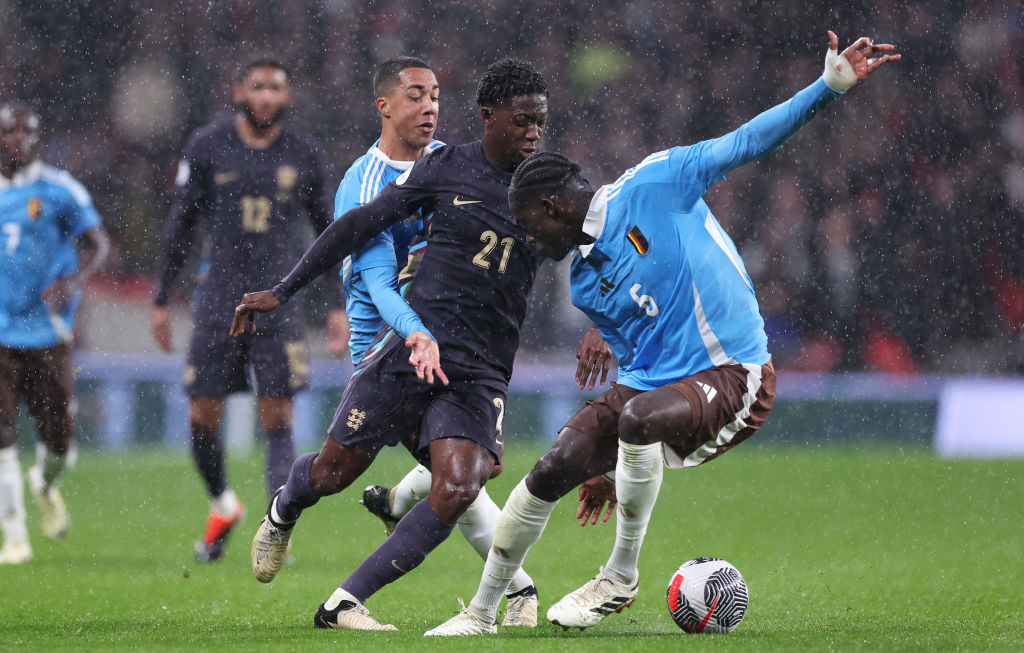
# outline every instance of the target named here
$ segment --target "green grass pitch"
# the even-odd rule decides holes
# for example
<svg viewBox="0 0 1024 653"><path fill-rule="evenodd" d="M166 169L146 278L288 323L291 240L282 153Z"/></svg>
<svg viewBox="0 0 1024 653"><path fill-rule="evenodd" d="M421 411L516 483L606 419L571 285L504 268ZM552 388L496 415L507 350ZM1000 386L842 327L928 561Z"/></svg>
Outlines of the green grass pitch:
<svg viewBox="0 0 1024 653"><path fill-rule="evenodd" d="M84 455L63 486L74 521L69 539L58 544L44 539L34 521L29 525L37 560L19 567L0 567L0 649L257 650L629 651L1024 650L1024 461L941 461L924 448L771 446L750 443L699 469L668 470L641 558L641 590L634 607L587 631L563 631L545 622L531 630L499 629L498 636L452 640L424 639L422 632L448 618L476 589L482 564L457 532L416 571L381 591L368 605L375 617L398 626L398 633L354 633L313 629L314 609L381 539L384 529L357 504L357 488L324 500L303 517L292 540L297 561L268 586L255 582L249 569L248 545L264 506L260 459L255 456L232 456L231 475L250 511L220 565L197 565L190 551L205 518L206 503L186 452L151 451ZM678 564L703 554L726 558L742 570L750 589L750 609L737 631L725 636L681 634L665 608L665 585ZM591 577L610 551L613 524L582 528L571 519L576 501L564 500L525 565L540 587L541 610ZM488 487L500 504L543 449L511 443L505 474ZM412 464L404 451L387 451L357 485L396 481Z"/></svg>

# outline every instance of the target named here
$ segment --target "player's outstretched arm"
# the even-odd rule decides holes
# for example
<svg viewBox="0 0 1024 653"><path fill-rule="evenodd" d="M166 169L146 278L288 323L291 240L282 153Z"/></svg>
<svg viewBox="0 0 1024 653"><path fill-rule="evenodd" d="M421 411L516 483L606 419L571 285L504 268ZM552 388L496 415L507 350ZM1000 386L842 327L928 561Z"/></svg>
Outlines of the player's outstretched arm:
<svg viewBox="0 0 1024 653"><path fill-rule="evenodd" d="M708 142L712 159L722 174L773 152L797 132L821 110L859 82L864 80L889 61L900 60L900 54L888 54L896 47L891 44L876 44L868 37L861 37L839 55L838 50L838 37L829 30L829 48L826 54L826 64L822 77L797 93L789 100L765 111L732 132ZM709 184L718 179L707 179Z"/></svg>
<svg viewBox="0 0 1024 653"><path fill-rule="evenodd" d="M311 245L290 273L273 288L273 293L281 303L287 302L293 294L316 278L334 267L390 225L402 219L415 209L399 192L388 192L390 185L369 203L349 210L328 226Z"/></svg>

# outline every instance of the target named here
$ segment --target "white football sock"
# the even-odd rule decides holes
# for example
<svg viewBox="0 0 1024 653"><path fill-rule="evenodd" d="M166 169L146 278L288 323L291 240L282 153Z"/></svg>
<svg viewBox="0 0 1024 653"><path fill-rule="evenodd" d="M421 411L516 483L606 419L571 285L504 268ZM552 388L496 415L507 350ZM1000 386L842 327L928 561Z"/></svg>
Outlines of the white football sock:
<svg viewBox="0 0 1024 653"><path fill-rule="evenodd" d="M51 452L44 444L36 442L36 466L40 468L42 475L43 484L42 493L47 492L51 486L55 485L66 468L68 456L66 455L62 456Z"/></svg>
<svg viewBox="0 0 1024 653"><path fill-rule="evenodd" d="M394 517L399 519L407 513L417 503L429 495L432 480L431 471L422 465L418 465L413 469L394 487L394 497L391 512Z"/></svg>
<svg viewBox="0 0 1024 653"><path fill-rule="evenodd" d="M478 591L468 606L480 616L495 621L498 606L516 572L520 569L528 551L541 536L551 514L558 502L546 502L532 495L527 488L524 478L512 491L494 530L492 547L488 555Z"/></svg>
<svg viewBox="0 0 1024 653"><path fill-rule="evenodd" d="M325 609L332 610L336 608L343 601L349 601L354 603L357 605L364 605L355 596L340 587L338 587L324 604Z"/></svg>
<svg viewBox="0 0 1024 653"><path fill-rule="evenodd" d="M3 532L4 540L18 540L27 541L26 514L22 475L16 445L0 449L0 526Z"/></svg>
<svg viewBox="0 0 1024 653"><path fill-rule="evenodd" d="M475 500L457 522L457 526L464 537L482 558L486 561L491 548L493 533L502 511L491 498L485 488L481 488L480 492ZM512 593L517 592L533 584L532 579L521 568L511 580L507 592Z"/></svg>
<svg viewBox="0 0 1024 653"><path fill-rule="evenodd" d="M234 517L240 508L241 504L237 496L230 487L215 498L211 499L210 503L211 511L225 518L229 519Z"/></svg>
<svg viewBox="0 0 1024 653"><path fill-rule="evenodd" d="M653 508L661 485L663 472L660 443L645 445L635 445L620 441L615 474L618 505L616 519L616 538L614 548L604 569L605 575L620 583L631 584L638 579L638 558Z"/></svg>

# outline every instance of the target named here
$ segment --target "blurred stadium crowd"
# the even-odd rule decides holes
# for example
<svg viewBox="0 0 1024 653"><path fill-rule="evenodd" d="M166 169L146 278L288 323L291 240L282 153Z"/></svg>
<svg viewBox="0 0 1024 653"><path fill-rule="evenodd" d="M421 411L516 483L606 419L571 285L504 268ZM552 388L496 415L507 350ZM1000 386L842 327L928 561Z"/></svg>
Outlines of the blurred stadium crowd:
<svg viewBox="0 0 1024 653"><path fill-rule="evenodd" d="M740 170L712 190L707 201L738 245L755 282L777 364L786 368L1009 372L1024 370L1024 221L1024 10L1019 2L911 1L856 2L719 0L712 3L643 0L631 2L538 0L412 3L390 0L183 1L172 3L0 0L0 95L28 100L42 112L47 161L69 170L89 188L118 246L106 271L107 282L136 282L154 271L178 157L189 132L229 107L236 66L256 51L273 52L293 67L293 123L316 134L327 150L338 179L380 131L368 80L375 63L397 53L422 55L434 66L443 89L439 138L454 144L478 137L474 85L488 63L510 53L531 60L543 71L552 90L546 147L582 161L592 182L605 183L650 152L719 135L802 88L820 74L829 28L837 31L844 46L862 34L896 44L904 59L832 106L774 156ZM563 266L550 266L538 285L525 343L529 351L574 348L584 322L569 304Z"/></svg>

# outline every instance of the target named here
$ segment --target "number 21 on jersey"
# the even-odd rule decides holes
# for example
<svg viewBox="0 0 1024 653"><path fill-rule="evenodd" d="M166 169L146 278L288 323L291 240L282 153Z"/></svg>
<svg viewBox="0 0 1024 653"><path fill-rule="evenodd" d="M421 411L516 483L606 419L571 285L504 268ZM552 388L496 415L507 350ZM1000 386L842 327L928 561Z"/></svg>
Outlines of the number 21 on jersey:
<svg viewBox="0 0 1024 653"><path fill-rule="evenodd" d="M480 241L485 243L483 248L476 254L472 260L474 264L484 269L489 269L491 265L489 258L492 253L499 244L499 236L492 230L485 230L480 237ZM502 250L499 264L497 269L499 274L503 274L506 270L511 250L515 240L512 236L500 238L500 243Z"/></svg>

